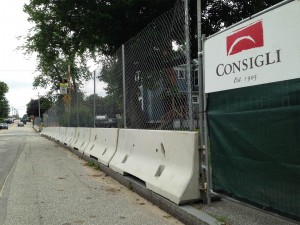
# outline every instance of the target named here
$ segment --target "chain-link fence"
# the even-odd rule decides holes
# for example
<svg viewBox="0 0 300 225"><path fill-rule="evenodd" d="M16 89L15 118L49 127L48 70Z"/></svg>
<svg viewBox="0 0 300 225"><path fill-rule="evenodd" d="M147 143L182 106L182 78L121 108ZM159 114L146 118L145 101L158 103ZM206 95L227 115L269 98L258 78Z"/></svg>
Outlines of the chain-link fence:
<svg viewBox="0 0 300 225"><path fill-rule="evenodd" d="M153 21L139 33L123 45L114 56L102 58L99 68L93 72L90 80L83 84L79 84L71 89L69 94L58 99L52 108L44 114L45 126L88 127L122 127L142 129L187 130L197 129L198 89L197 60L190 60L189 35L189 20L187 6L184 1L178 1L172 9ZM104 81L107 85L104 92L103 82L98 81Z"/></svg>
<svg viewBox="0 0 300 225"><path fill-rule="evenodd" d="M193 106L188 103L194 100L194 104L198 104L198 76L195 70L196 66L196 60L192 64L192 71L187 67L190 53L189 44L189 33L186 32L185 8L184 1L178 1L174 8L155 20L136 36L127 42L119 52L125 60L123 67L123 71L125 86L124 92L126 107L126 125L128 128L149 129L186 130L195 128L197 123L192 120L197 118L197 113L192 114Z"/></svg>
<svg viewBox="0 0 300 225"><path fill-rule="evenodd" d="M52 107L44 113L43 118L45 126L53 126L76 127L122 127L122 123L120 124L122 111L122 107L116 107L115 103L110 95L107 95L104 90L106 85L97 78L100 72L101 67L98 67L91 75L89 80L77 85L76 87L73 86L68 89L69 93L65 95L60 96Z"/></svg>

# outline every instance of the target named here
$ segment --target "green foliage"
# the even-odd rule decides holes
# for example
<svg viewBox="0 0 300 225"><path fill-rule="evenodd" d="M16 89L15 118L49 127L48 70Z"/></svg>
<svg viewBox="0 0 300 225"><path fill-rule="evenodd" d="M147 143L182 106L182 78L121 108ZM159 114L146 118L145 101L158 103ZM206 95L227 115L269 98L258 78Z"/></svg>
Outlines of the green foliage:
<svg viewBox="0 0 300 225"><path fill-rule="evenodd" d="M107 115L107 117L112 118L113 118L118 114L122 114L122 105L120 105L120 100L115 98L116 97L112 95L108 95L104 97L103 97L96 95L95 98L96 111L96 115ZM84 104L89 108L93 110L94 100L94 95L90 95L85 99Z"/></svg>
<svg viewBox="0 0 300 225"><path fill-rule="evenodd" d="M209 0L207 1L202 1L203 9L202 13L203 23L203 32L208 36L218 31L235 23L253 15L277 3L281 2L281 0L250 0L246 1L242 0L231 0L233 1L225 0Z"/></svg>
<svg viewBox="0 0 300 225"><path fill-rule="evenodd" d="M6 83L5 83L1 81L0 82L0 118L3 118L8 116L9 112L9 104L5 96L5 95L9 90L9 89Z"/></svg>
<svg viewBox="0 0 300 225"><path fill-rule="evenodd" d="M34 100L32 98L28 104L27 102L27 112L26 110L27 115L34 115L36 117L40 116L39 115L39 101L38 99ZM52 103L49 99L45 97L41 97L40 100L40 114L42 118L44 112L49 109L52 105Z"/></svg>

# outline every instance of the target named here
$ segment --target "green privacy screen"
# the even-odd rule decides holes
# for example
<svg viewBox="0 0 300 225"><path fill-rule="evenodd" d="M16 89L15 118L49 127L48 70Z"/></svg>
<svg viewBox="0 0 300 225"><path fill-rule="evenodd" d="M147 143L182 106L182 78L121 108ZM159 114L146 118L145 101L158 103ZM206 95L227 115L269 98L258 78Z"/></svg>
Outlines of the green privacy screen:
<svg viewBox="0 0 300 225"><path fill-rule="evenodd" d="M213 189L218 192L225 193L238 198L299 218L300 214L300 79L293 80L212 93L208 97L208 123L210 132L211 152L211 158L213 173Z"/></svg>

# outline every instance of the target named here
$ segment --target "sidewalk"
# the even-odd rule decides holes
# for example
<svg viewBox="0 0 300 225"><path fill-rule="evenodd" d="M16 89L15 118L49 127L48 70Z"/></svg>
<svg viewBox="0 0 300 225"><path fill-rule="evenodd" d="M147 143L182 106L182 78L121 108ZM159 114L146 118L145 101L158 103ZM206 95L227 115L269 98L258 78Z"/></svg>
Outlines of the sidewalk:
<svg viewBox="0 0 300 225"><path fill-rule="evenodd" d="M154 193L146 188L144 183L130 176L122 176L112 170L111 169L73 149L65 148L74 154L92 164L123 185L159 207L185 224L191 225L206 224L217 225L215 224L234 225L293 225L300 224L300 222L294 221L271 212L269 212L241 202L224 198L220 200L212 202L211 207L201 203L190 204L182 206L178 206L157 194Z"/></svg>
<svg viewBox="0 0 300 225"><path fill-rule="evenodd" d="M150 225L182 225L182 223L108 176L103 172L91 167L87 162L81 159L56 143L49 140L30 130L29 131L33 133L27 137L22 137L22 144L20 147L20 154L13 166L4 185L3 192L0 201L3 216L0 220L0 225L96 225L100 224L107 225L139 225L143 224Z"/></svg>

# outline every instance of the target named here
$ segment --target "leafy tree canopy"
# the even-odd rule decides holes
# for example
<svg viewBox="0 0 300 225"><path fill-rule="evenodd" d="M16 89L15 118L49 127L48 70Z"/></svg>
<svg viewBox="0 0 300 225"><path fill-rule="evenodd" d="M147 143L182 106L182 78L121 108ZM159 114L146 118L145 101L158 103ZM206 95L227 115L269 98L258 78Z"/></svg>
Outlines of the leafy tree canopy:
<svg viewBox="0 0 300 225"><path fill-rule="evenodd" d="M32 98L28 104L27 102L27 109L26 111L27 115L38 117L39 115L39 106L38 99L34 100ZM52 104L52 103L49 99L45 97L41 97L40 100L40 115L42 116L44 112L50 108Z"/></svg>
<svg viewBox="0 0 300 225"><path fill-rule="evenodd" d="M24 10L29 16L29 20L35 24L26 39L26 50L42 53L42 56L47 58L49 62L63 54L73 59L77 54L82 55L86 52L99 54L110 55L114 54L119 47L147 25L151 21L172 7L176 1L172 0L82 0L78 1L68 0L61 1L51 0L31 0L24 6ZM246 1L240 0L202 0L202 9L203 33L209 35L242 19L250 16L264 9L281 1L282 0L250 0ZM192 26L196 28L196 0L190 0L190 15L194 18Z"/></svg>
<svg viewBox="0 0 300 225"><path fill-rule="evenodd" d="M9 110L9 105L7 100L5 96L5 95L9 90L9 89L6 83L1 81L0 82L0 118L3 118L8 116Z"/></svg>
<svg viewBox="0 0 300 225"><path fill-rule="evenodd" d="M98 55L103 55L112 57L118 48L141 30L154 19L172 7L177 2L173 0L82 0L78 1L70 0L30 0L24 7L24 11L29 15L29 20L34 25L25 38L25 43L21 48L28 54L37 53L38 65L37 69L40 73L34 80L33 86L51 87L51 91L57 90L59 82L67 76L67 66L71 64L71 77L74 88L83 80L88 79L90 75L86 63L86 57L93 57L95 60ZM203 33L208 36L216 32L281 1L282 0L202 0L202 25ZM121 97L121 81L111 77L114 69L114 63L106 61L106 72L103 73L103 80L108 83L107 90L109 93L116 93L117 96ZM196 4L197 0L190 0L191 30L192 47L195 57L197 52L196 39L197 35Z"/></svg>

